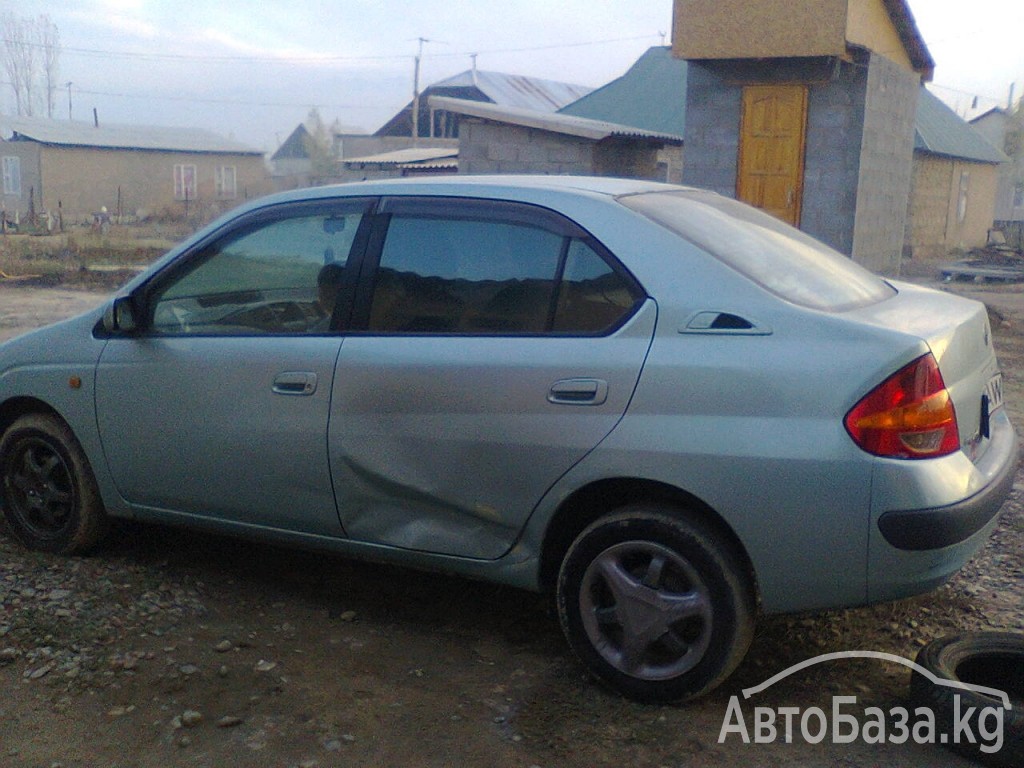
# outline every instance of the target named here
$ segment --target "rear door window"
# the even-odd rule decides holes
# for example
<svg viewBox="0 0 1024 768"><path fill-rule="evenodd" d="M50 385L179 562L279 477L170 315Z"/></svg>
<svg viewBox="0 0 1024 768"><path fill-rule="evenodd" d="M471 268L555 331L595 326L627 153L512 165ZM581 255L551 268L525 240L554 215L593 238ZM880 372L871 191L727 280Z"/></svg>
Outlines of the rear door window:
<svg viewBox="0 0 1024 768"><path fill-rule="evenodd" d="M600 335L616 328L632 313L644 292L584 231L551 212L520 205L451 200L439 204L426 201L392 201L389 221L371 297L367 327L370 332L489 335L579 334Z"/></svg>

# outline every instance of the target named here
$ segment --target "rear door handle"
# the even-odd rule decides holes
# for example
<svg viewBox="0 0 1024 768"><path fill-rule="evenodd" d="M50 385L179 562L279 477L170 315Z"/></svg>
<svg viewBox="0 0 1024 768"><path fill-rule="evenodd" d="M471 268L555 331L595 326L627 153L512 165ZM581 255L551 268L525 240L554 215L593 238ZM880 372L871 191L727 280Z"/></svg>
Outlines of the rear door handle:
<svg viewBox="0 0 1024 768"><path fill-rule="evenodd" d="M550 389L547 400L555 404L578 405L601 405L607 400L608 385L606 381L598 379L580 378L576 379L566 379L555 382Z"/></svg>
<svg viewBox="0 0 1024 768"><path fill-rule="evenodd" d="M317 375L312 372L282 372L276 376L273 383L272 390L276 394L296 396L309 396L315 393L317 386Z"/></svg>

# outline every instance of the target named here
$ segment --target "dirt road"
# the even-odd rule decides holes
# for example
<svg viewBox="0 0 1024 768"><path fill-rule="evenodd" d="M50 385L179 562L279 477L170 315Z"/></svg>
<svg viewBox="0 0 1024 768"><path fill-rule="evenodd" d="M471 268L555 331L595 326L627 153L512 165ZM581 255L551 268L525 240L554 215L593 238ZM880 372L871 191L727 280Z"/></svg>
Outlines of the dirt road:
<svg viewBox="0 0 1024 768"><path fill-rule="evenodd" d="M101 304L108 294L104 292L54 288L41 288L0 281L0 342L4 341L31 329L82 313Z"/></svg>
<svg viewBox="0 0 1024 768"><path fill-rule="evenodd" d="M735 736L718 743L730 697L799 661L830 651L868 649L912 658L922 643L953 630L998 628L1024 632L1024 516L1021 484L989 545L959 576L931 594L897 603L818 615L764 619L744 665L719 691L687 707L644 707L610 695L587 678L567 650L547 598L494 586L152 526L123 526L106 549L93 557L67 559L24 552L0 532L0 763L9 768L296 766L713 766L967 766L965 762L936 747L917 745L745 744ZM859 660L815 666L761 693L760 706L829 707L833 693L857 695L860 707L902 705L910 674L904 667ZM0 285L0 337L95 305L104 295ZM996 332L1014 419L1024 424L1024 314L1006 306Z"/></svg>

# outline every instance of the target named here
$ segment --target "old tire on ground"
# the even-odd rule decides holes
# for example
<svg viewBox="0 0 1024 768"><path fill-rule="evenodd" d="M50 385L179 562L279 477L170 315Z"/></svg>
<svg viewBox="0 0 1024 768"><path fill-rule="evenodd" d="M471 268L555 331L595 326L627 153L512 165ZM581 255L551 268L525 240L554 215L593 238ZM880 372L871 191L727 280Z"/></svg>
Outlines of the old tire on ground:
<svg viewBox="0 0 1024 768"><path fill-rule="evenodd" d="M47 414L30 414L18 418L0 438L0 507L12 533L28 548L60 554L82 553L95 546L107 531L108 522L90 465L76 438L65 423L55 416Z"/></svg>
<svg viewBox="0 0 1024 768"><path fill-rule="evenodd" d="M557 584L557 600L560 622L572 649L593 674L621 694L638 701L652 703L688 700L704 694L722 682L740 663L752 640L756 602L749 576L727 541L706 525L677 508L663 505L632 505L594 522L576 538L563 560Z"/></svg>
<svg viewBox="0 0 1024 768"><path fill-rule="evenodd" d="M1024 633L980 632L948 636L934 641L922 648L915 661L939 679L983 686L1005 692L1009 697L1012 708L1006 711L999 700L983 693L937 684L916 669L913 673L911 683L911 697L914 707L927 707L935 714L937 733L949 735L946 747L992 766L1019 768L1024 765ZM983 740L982 732L993 733L996 727L994 707L1002 711L1002 747L996 752L981 750L982 746L994 747L996 739ZM957 696L961 722L966 724L977 743L971 744L966 735L954 740L957 723ZM973 707L974 715L964 716Z"/></svg>

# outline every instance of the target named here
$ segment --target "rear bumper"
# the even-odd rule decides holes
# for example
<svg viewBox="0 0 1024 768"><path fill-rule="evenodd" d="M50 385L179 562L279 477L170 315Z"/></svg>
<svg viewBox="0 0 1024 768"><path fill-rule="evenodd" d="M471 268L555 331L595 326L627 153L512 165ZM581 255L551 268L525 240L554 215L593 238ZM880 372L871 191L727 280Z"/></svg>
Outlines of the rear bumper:
<svg viewBox="0 0 1024 768"><path fill-rule="evenodd" d="M1010 460L1006 460L996 476L982 490L959 502L944 506L912 510L893 510L882 514L878 522L878 527L886 541L896 549L914 551L945 548L966 541L990 523L999 513L1013 486L1017 462L1015 450Z"/></svg>
<svg viewBox="0 0 1024 768"><path fill-rule="evenodd" d="M883 461L875 470L873 484L873 513L869 543L868 602L896 599L931 590L948 579L964 566L985 543L997 523L1000 510L1012 489L1018 463L1018 441L1016 432L1002 411L993 423L992 438L987 450L976 465L963 452L936 460L916 462Z"/></svg>

